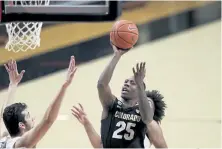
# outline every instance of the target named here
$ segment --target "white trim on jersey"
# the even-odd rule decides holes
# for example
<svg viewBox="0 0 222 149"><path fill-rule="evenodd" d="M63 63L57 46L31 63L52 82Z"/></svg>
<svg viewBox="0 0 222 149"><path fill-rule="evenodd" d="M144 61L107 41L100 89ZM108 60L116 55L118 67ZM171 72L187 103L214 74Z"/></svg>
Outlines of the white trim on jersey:
<svg viewBox="0 0 222 149"><path fill-rule="evenodd" d="M151 143L147 136L145 136L144 143L144 147L147 148L147 149L151 147Z"/></svg>

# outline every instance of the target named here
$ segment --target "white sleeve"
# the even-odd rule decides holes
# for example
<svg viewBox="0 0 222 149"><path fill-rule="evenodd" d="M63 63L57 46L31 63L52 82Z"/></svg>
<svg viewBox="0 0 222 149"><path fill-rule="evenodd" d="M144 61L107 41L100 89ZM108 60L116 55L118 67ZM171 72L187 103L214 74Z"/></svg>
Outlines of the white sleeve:
<svg viewBox="0 0 222 149"><path fill-rule="evenodd" d="M6 149L13 149L14 147L15 142L21 137L14 137L16 138L11 138L7 140L6 147Z"/></svg>
<svg viewBox="0 0 222 149"><path fill-rule="evenodd" d="M7 137L4 137L0 139L0 149L6 148Z"/></svg>

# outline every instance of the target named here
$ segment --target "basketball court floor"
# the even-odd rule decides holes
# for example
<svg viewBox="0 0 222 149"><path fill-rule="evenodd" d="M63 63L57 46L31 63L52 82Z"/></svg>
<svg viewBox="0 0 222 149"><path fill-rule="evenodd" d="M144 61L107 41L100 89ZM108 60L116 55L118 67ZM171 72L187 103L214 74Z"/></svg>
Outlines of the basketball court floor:
<svg viewBox="0 0 222 149"><path fill-rule="evenodd" d="M221 118L220 85L221 79L220 64L221 52L220 54L221 43L220 39L221 25L221 21L217 21L165 38L138 46L136 50L129 51L122 59L118 65L114 74L111 85L114 94L119 95L124 79L132 75L132 68L136 62L145 61L147 65L147 75L145 81L149 89L158 89L164 96L168 107L166 112L166 116L162 123L163 131L169 147L182 148L220 148L221 135ZM89 117L97 131L100 132L100 126L101 108L96 89L96 85L99 75L110 59L111 55L100 59L96 60L80 65L73 82L67 93L58 119L49 132L38 145L38 147L51 148L65 148L76 148L91 147L91 146L83 127L71 114L70 110L72 106L78 103L82 103ZM20 85L17 92L16 101L25 102L29 105L29 109L33 115L35 115L38 122L50 102L56 95L65 78L66 70L63 70L56 73ZM0 93L2 98L7 96L6 89Z"/></svg>

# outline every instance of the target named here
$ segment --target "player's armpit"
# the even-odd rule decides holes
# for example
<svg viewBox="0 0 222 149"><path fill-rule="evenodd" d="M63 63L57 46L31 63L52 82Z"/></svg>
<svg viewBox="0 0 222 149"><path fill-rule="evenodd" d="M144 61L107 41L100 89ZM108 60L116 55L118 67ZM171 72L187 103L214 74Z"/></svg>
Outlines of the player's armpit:
<svg viewBox="0 0 222 149"><path fill-rule="evenodd" d="M149 138L153 145L157 148L168 148L164 137L162 131L161 127L159 125L156 121L153 120L152 122L147 124L147 132L149 136Z"/></svg>

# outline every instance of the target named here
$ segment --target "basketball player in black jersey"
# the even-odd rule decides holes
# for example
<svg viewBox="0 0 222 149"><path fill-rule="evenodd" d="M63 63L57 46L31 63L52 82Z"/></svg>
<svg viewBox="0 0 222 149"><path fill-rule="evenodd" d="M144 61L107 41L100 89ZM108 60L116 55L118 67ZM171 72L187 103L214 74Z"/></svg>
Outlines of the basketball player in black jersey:
<svg viewBox="0 0 222 149"><path fill-rule="evenodd" d="M103 147L101 142L101 138L99 134L98 134L90 121L87 116L86 112L85 112L83 107L80 103L79 106L73 106L72 110L71 108L72 113L80 123L84 126L85 132L86 132L88 137L91 144L94 148L101 148ZM145 148L150 148L152 144L151 143L147 137L146 138L144 141ZM159 103L162 101L157 101L158 105L162 105ZM161 108L161 107L157 109L161 111L161 109L163 108Z"/></svg>
<svg viewBox="0 0 222 149"><path fill-rule="evenodd" d="M104 148L144 148L144 139L146 132L153 145L157 148L167 148L167 145L163 136L162 131L157 121L153 121L155 108L154 103L152 99L154 96L158 97L157 92L153 93L152 97L148 97L145 89L145 85L143 81L145 74L145 63L136 64L136 68L133 68L133 77L125 80L122 90L121 95L122 99L118 99L113 95L109 85L110 81L117 63L125 52L125 51L118 49L113 45L114 55L112 59L101 75L98 81L97 87L100 100L103 108L101 126L101 134L102 144Z"/></svg>

